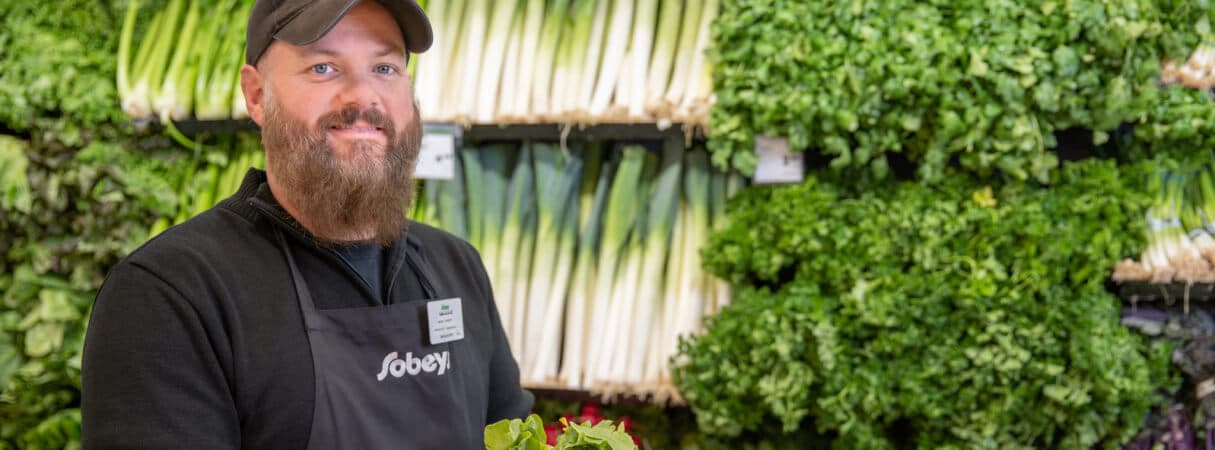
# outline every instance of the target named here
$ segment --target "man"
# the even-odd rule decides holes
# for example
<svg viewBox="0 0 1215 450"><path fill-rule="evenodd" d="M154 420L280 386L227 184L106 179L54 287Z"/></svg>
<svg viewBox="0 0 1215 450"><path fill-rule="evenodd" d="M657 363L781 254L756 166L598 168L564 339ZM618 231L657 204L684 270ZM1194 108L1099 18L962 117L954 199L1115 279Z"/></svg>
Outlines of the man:
<svg viewBox="0 0 1215 450"><path fill-rule="evenodd" d="M407 53L427 50L432 38L429 22L415 2L258 0L249 18L246 63L241 72L243 93L252 119L262 127L267 171L250 170L239 192L210 210L156 237L114 268L98 294L85 343L82 378L83 445L87 448L176 448L451 449L482 448L483 426L498 420L527 415L534 398L522 388L479 256L468 244L441 231L404 220L404 212L412 194L412 172L420 144L420 123L406 69Z"/></svg>

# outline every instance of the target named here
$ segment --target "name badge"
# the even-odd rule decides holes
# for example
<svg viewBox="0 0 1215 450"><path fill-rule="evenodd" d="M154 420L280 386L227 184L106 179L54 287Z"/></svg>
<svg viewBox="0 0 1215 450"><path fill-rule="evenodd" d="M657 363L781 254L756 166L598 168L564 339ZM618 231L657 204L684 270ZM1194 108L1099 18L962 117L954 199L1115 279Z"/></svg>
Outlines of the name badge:
<svg viewBox="0 0 1215 450"><path fill-rule="evenodd" d="M464 339L464 330L461 299L456 297L451 299L437 300L428 302L427 307L430 344L434 345Z"/></svg>

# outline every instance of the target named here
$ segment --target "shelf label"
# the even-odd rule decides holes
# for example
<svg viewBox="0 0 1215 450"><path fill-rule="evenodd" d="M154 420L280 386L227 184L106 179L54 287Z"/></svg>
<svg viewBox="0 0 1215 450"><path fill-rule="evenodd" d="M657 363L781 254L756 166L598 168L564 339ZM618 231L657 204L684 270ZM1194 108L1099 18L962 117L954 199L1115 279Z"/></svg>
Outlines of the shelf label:
<svg viewBox="0 0 1215 450"><path fill-rule="evenodd" d="M420 151L415 169L414 178L421 179L449 180L455 177L455 163L457 143L460 133L458 126L446 124L426 124L424 128Z"/></svg>
<svg viewBox="0 0 1215 450"><path fill-rule="evenodd" d="M805 174L804 155L800 153L790 153L787 138L782 138L762 136L756 136L755 151L758 158L756 169L752 178L753 183L760 184L799 183L804 181Z"/></svg>

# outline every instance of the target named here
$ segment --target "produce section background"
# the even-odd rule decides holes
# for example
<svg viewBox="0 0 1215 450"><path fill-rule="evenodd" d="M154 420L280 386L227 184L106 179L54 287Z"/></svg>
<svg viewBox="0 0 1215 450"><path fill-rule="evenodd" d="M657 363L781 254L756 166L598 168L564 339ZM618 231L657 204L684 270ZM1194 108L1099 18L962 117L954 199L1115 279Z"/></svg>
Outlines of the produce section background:
<svg viewBox="0 0 1215 450"><path fill-rule="evenodd" d="M1140 0L804 2L722 0L703 40L714 106L688 103L684 113L707 112L708 156L719 170L753 171L755 136L787 137L792 152L805 152L811 171L802 185L744 188L726 209L722 224L700 252L706 270L730 283L736 295L697 337L681 343L671 380L690 404L688 410L623 406L653 448L799 448L810 440L838 448L1079 448L1186 444L1166 436L1171 429L1199 443L1213 431L1210 397L1194 400L1194 385L1215 373L1205 351L1215 328L1199 323L1199 313L1127 318L1107 281L1119 259L1140 257L1154 242L1144 215L1163 197L1157 186L1163 171L1190 178L1214 165L1215 108L1209 91L1167 83L1160 66L1183 67L1185 76L1209 76L1212 61L1198 57L1211 36L1211 6L1201 1ZM124 91L141 73L119 81L119 49L129 1L0 2L0 448L73 448L79 446L79 358L90 305L107 269L160 230L187 218L231 193L245 167L261 165L257 134L235 133L172 137L124 112ZM609 13L590 17L605 24L651 23L659 40L672 7L704 4L666 0L556 1L513 1L522 13L539 6ZM588 116L555 109L531 122L656 121L663 105L623 96L605 108L624 115ZM129 56L136 59L151 16L172 2L143 1ZM624 7L655 12L651 22L611 18L611 12ZM573 405L543 402L537 411L548 420L573 411ZM495 2L457 2L480 12L488 27ZM634 32L611 52L628 62ZM709 95L671 81L701 102ZM231 96L214 108L233 116ZM462 120L489 115L472 105ZM164 76L174 64L169 56L158 68ZM518 30L506 47L528 35Z"/></svg>

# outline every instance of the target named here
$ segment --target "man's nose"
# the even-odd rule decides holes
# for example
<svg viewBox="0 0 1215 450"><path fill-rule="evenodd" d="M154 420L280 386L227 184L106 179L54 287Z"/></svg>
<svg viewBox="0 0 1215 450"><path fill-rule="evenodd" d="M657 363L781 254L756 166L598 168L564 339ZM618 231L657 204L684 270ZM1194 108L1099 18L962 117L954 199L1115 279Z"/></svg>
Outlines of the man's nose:
<svg viewBox="0 0 1215 450"><path fill-rule="evenodd" d="M339 109L353 106L359 110L363 110L371 107L378 106L379 98L371 76L364 74L348 74L345 78L345 84L336 97L337 105L334 105Z"/></svg>

